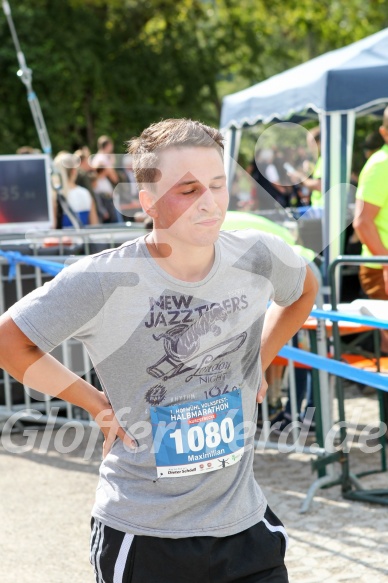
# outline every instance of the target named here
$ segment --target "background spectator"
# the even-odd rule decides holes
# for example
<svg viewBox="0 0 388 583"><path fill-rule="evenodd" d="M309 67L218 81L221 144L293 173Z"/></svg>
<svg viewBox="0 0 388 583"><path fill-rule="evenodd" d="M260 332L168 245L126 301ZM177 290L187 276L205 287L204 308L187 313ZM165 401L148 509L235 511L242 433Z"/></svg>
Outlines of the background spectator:
<svg viewBox="0 0 388 583"><path fill-rule="evenodd" d="M95 203L90 193L87 189L76 184L78 158L72 154L62 152L54 159L54 164L61 177L62 185L62 192L70 208L78 218L82 225L94 225L99 224L99 221ZM69 227L73 226L69 216L62 214L61 227ZM55 216L57 213L57 208L55 208Z"/></svg>

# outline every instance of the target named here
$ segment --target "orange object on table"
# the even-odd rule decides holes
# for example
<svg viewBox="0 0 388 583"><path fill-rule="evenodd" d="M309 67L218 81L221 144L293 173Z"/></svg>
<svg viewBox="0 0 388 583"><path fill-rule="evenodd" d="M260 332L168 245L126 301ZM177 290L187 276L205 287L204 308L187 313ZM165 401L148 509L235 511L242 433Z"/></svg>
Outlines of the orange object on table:
<svg viewBox="0 0 388 583"><path fill-rule="evenodd" d="M360 369L370 372L377 372L377 358L368 358L362 355L350 354L343 354L341 357L342 360L348 364ZM388 373L388 357L381 357L379 361L380 367L380 372L384 373L384 374Z"/></svg>
<svg viewBox="0 0 388 583"><path fill-rule="evenodd" d="M341 336L366 332L375 329L371 326L350 322L338 322L339 330ZM303 323L302 329L311 331L317 329L317 318L309 316L304 324ZM278 355L277 355L271 364L277 366L287 366L289 360ZM327 319L325 323L326 333L327 337L332 337L333 323ZM295 361L294 366L297 368L311 369L312 367ZM332 358L332 354L327 354L327 358ZM388 362L387 364L387 371L388 369ZM365 361L364 357L361 358ZM359 368L363 368L361 365ZM350 364L354 363L348 362Z"/></svg>

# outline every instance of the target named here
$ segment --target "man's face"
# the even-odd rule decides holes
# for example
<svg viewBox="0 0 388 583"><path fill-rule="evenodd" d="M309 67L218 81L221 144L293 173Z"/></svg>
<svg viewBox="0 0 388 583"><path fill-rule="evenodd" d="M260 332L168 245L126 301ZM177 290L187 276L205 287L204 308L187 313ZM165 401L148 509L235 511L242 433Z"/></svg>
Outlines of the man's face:
<svg viewBox="0 0 388 583"><path fill-rule="evenodd" d="M155 228L164 230L166 238L201 247L213 244L217 238L228 206L229 198L226 182L223 161L219 153L215 148L195 147L185 147L181 148L169 148L160 155L159 169L162 176L155 186L156 193L154 205L154 222Z"/></svg>
<svg viewBox="0 0 388 583"><path fill-rule="evenodd" d="M111 154L113 152L114 146L113 142L109 140L103 149L104 152L108 154Z"/></svg>

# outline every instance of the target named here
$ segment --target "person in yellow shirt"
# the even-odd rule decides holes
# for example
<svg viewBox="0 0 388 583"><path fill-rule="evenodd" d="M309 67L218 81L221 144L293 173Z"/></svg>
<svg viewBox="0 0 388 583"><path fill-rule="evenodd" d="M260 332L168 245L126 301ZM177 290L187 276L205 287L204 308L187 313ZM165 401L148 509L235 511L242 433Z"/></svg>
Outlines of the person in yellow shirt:
<svg viewBox="0 0 388 583"><path fill-rule="evenodd" d="M376 255L388 257L388 107L384 110L382 126L378 129L384 141L384 145L368 159L360 174L356 199L355 218L353 222L353 226L362 244L362 257L370 257ZM388 300L388 263L386 264L365 264L360 267L359 277L362 288L370 299ZM388 353L388 332L382 332L382 350Z"/></svg>

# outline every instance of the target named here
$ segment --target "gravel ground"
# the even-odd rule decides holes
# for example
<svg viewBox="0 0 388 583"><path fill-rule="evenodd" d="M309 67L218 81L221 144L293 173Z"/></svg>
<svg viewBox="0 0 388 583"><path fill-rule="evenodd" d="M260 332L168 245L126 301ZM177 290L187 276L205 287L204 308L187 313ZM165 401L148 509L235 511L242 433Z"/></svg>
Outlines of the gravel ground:
<svg viewBox="0 0 388 583"><path fill-rule="evenodd" d="M0 533L0 582L5 583L94 583L94 578L88 559L90 509L93 503L98 471L101 440L88 461L83 460L89 435L72 454L57 454L53 443L55 431L47 453L39 453L40 436L32 450L22 454L12 454L0 447L1 526ZM299 514L300 506L315 476L310 469L310 456L296 453L280 454L270 449L256 454L254 470L271 506L284 522L290 537L290 547L287 555L290 583L340 582L385 583L388 579L388 506L349 501L342 498L339 485L317 492L308 514ZM361 413L358 428L377 419L377 402L375 396L360 396L355 387L349 394L347 409L349 414L357 408ZM351 454L351 470L355 472L379 467L379 454L364 454L356 447ZM369 488L388 488L388 475L379 473L363 478L363 484ZM26 440L20 435L12 435L13 442L23 444ZM358 433L355 424L351 430Z"/></svg>

